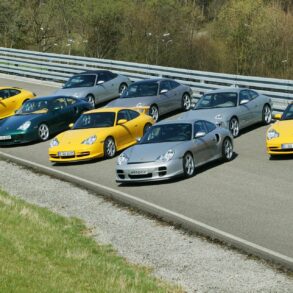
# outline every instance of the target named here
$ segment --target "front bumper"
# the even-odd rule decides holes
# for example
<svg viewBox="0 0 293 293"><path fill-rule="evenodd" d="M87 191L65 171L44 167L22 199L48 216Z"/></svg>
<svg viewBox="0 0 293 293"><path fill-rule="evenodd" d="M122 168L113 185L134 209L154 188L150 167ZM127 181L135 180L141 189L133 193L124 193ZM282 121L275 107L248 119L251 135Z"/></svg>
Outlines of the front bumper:
<svg viewBox="0 0 293 293"><path fill-rule="evenodd" d="M49 153L49 160L52 162L58 162L60 163L84 161L90 160L103 157L104 155L103 147L95 145L89 146L85 145L83 146L78 147L80 148L68 147L69 146L65 147L62 148L58 146L49 148L48 155ZM74 153L73 155L67 155L71 152L75 152Z"/></svg>
<svg viewBox="0 0 293 293"><path fill-rule="evenodd" d="M156 162L138 163L127 163L129 164L119 166L118 164L116 167L116 182L120 183L127 182L143 182L156 181L167 180L180 175L183 174L183 166L182 159L174 159L167 162L162 162L154 161Z"/></svg>
<svg viewBox="0 0 293 293"><path fill-rule="evenodd" d="M276 139L268 140L266 141L267 153L271 155L286 155L293 154L293 138L287 138L289 139L285 139L279 140L281 139Z"/></svg>
<svg viewBox="0 0 293 293"><path fill-rule="evenodd" d="M20 131L16 131L8 133L0 133L0 146L7 146L23 144L28 143L39 139L36 133L32 131L28 132L26 131L22 131L18 130ZM5 137L7 138L3 139L1 139Z"/></svg>

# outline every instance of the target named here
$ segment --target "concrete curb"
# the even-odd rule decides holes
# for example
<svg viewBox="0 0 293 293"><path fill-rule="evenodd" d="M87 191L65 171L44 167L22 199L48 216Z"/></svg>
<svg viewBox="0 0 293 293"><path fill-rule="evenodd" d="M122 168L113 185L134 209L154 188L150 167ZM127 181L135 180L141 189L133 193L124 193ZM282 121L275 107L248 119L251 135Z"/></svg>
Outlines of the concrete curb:
<svg viewBox="0 0 293 293"><path fill-rule="evenodd" d="M284 255L248 241L205 224L172 211L120 191L114 189L70 174L23 159L4 153L0 151L0 158L31 168L37 171L56 178L73 183L101 195L135 208L173 224L178 225L189 231L201 234L210 238L219 240L231 246L239 249L245 252L259 257L279 265L293 272L293 258Z"/></svg>

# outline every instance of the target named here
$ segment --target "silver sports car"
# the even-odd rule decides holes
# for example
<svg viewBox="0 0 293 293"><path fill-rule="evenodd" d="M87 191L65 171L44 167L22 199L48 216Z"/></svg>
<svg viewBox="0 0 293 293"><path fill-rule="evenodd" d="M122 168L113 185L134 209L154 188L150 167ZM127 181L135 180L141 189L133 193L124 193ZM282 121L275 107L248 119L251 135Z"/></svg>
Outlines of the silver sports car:
<svg viewBox="0 0 293 293"><path fill-rule="evenodd" d="M208 92L200 99L192 111L190 111L178 118L181 119L190 119L188 118L205 119L211 121L218 125L229 129L234 137L238 136L240 130L255 123L262 122L265 124L270 124L272 117L272 103L271 98L256 92L256 91L244 88L223 88Z"/></svg>
<svg viewBox="0 0 293 293"><path fill-rule="evenodd" d="M88 71L77 74L73 76L64 84L63 88L56 91L55 95L64 95L73 96L77 98L81 98L86 100L95 106L97 104L110 101L110 100L118 97L128 86L131 82L129 78L109 71L103 70L99 70L97 71Z"/></svg>
<svg viewBox="0 0 293 293"><path fill-rule="evenodd" d="M109 103L107 107L142 107L149 106L149 115L152 116L155 121L157 121L161 115L171 112L175 110L181 109L185 111L189 110L191 106L191 99L192 91L190 87L181 84L171 79L152 79L148 80L140 81L134 83L130 85L126 91L125 90L121 97Z"/></svg>
<svg viewBox="0 0 293 293"><path fill-rule="evenodd" d="M181 175L188 177L192 176L195 172L195 168L208 162L221 158L225 161L231 160L233 155L233 138L228 129L218 127L213 123L203 120L174 120L170 121L166 121L156 124L149 129L138 144L121 153L117 160L116 169L116 182L122 183L125 182L135 182L164 180Z"/></svg>

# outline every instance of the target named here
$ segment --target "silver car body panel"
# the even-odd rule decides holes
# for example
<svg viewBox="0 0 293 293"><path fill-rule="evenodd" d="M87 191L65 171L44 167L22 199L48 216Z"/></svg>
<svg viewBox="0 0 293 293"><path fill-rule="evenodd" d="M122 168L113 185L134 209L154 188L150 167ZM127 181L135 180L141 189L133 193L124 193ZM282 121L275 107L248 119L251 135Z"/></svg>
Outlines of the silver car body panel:
<svg viewBox="0 0 293 293"><path fill-rule="evenodd" d="M162 180L166 180L183 174L183 158L186 153L190 152L194 158L195 168L222 157L222 148L223 140L227 137L229 137L233 144L233 139L230 133L227 129L220 127L216 127L214 130L208 133L204 137L183 141L154 143L144 144L138 144L130 148L123 152L129 159L127 164L120 165L116 164L116 181L120 183L127 182L141 182ZM164 154L170 149L174 150L175 154L171 160L166 162L159 161L157 160L159 156ZM194 128L193 126L197 119L192 120L183 120L179 122L178 120L166 121L161 122L155 125L171 123L192 123L192 137L194 137Z"/></svg>
<svg viewBox="0 0 293 293"><path fill-rule="evenodd" d="M249 89L241 88L225 88L207 92L205 95L217 93L237 93L237 106L234 107L198 109L196 108L185 113L181 115L178 119L204 119L212 122L223 127L229 128L229 123L232 117L237 117L239 122L240 130L251 125L262 121L262 113L264 105L267 104L272 108L272 103L271 98L264 95L260 94L255 98L249 101L248 103L241 105L238 103L240 102L239 95L241 91L246 91ZM219 115L223 116L219 119ZM197 105L200 103L198 101Z"/></svg>
<svg viewBox="0 0 293 293"><path fill-rule="evenodd" d="M142 82L155 82L159 83L158 92L156 96L143 96L131 98L120 97L120 98L114 100L105 106L108 107L131 107L144 106L148 107L154 104L158 106L160 115L162 115L182 108L182 97L184 93L188 93L191 97L192 93L191 87L180 84L175 88L167 91L166 93L160 94L159 93L162 88L161 83L169 79L149 79Z"/></svg>
<svg viewBox="0 0 293 293"><path fill-rule="evenodd" d="M95 85L91 87L87 87L65 88L61 88L54 93L57 95L66 95L84 99L89 95L93 95L95 99L95 103L97 104L109 101L119 96L119 88L121 84L125 84L130 85L131 83L130 79L127 77L119 74L114 78L101 84L97 84L98 80L98 74L88 72L89 75L97 75Z"/></svg>

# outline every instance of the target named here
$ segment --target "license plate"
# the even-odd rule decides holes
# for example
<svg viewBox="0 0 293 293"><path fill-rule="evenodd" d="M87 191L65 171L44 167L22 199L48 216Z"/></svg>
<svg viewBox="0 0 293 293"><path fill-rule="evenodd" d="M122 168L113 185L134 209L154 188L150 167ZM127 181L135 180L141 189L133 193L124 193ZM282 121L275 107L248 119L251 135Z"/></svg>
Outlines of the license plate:
<svg viewBox="0 0 293 293"><path fill-rule="evenodd" d="M9 135L7 136L0 136L0 140L10 140L11 138L11 136Z"/></svg>
<svg viewBox="0 0 293 293"><path fill-rule="evenodd" d="M148 171L146 170L131 170L130 173L132 175L144 175L148 174Z"/></svg>
<svg viewBox="0 0 293 293"><path fill-rule="evenodd" d="M75 154L75 152L73 151L65 151L63 152L58 152L58 156L61 157L65 157L74 156Z"/></svg>
<svg viewBox="0 0 293 293"><path fill-rule="evenodd" d="M289 144L282 144L282 149L293 149L293 143Z"/></svg>

